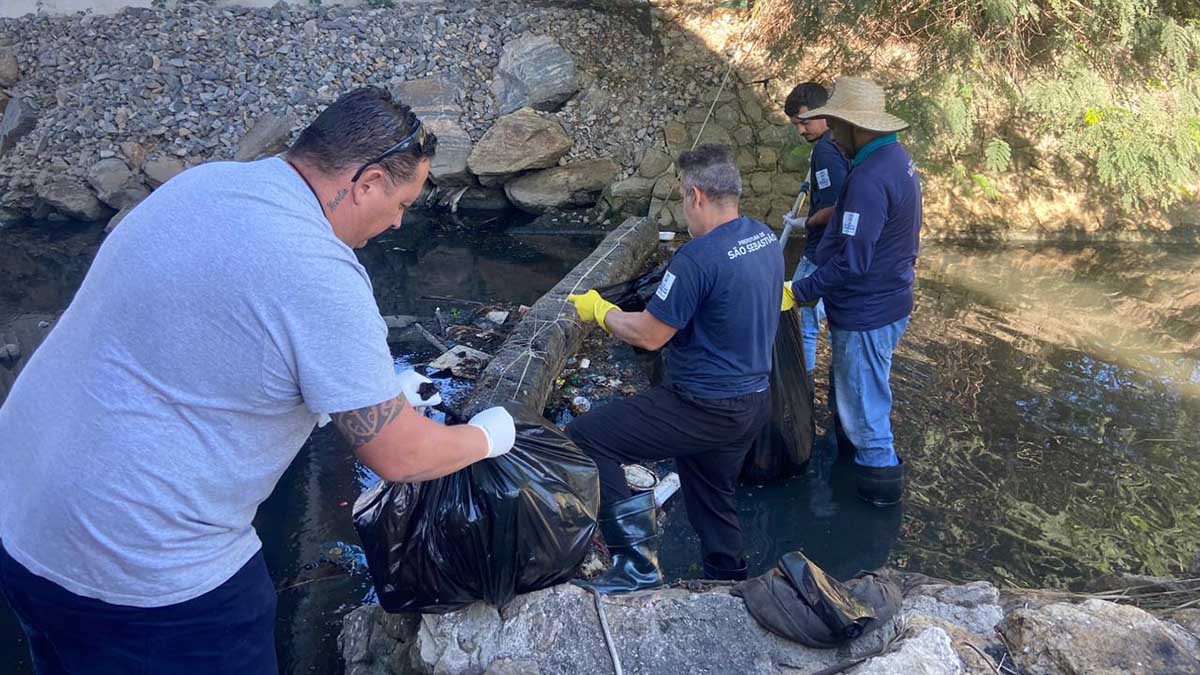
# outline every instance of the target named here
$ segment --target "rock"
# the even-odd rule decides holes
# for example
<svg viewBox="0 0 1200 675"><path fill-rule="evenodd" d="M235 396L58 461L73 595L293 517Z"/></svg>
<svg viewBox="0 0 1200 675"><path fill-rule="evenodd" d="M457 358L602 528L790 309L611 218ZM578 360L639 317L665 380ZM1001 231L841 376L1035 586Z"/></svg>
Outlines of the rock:
<svg viewBox="0 0 1200 675"><path fill-rule="evenodd" d="M1140 609L1099 600L1089 600L1079 605L1055 603L1036 609L1015 609L1001 625L1000 631L1011 646L1013 659L1024 671L1043 675L1200 675L1200 640L1177 626L1160 620Z"/></svg>
<svg viewBox="0 0 1200 675"><path fill-rule="evenodd" d="M178 159L171 157L162 157L149 160L142 164L142 171L150 187L155 189L185 170L185 165Z"/></svg>
<svg viewBox="0 0 1200 675"><path fill-rule="evenodd" d="M914 637L901 641L898 650L869 660L861 666L853 670L854 675L960 675L963 671L962 663L953 648L951 640L945 631L938 628L927 628Z"/></svg>
<svg viewBox="0 0 1200 675"><path fill-rule="evenodd" d="M404 81L394 86L391 90L393 97L402 103L411 107L414 113L424 122L435 120L448 120L457 123L463 111L457 100L457 89L448 79L441 77L430 77ZM441 148L439 136L439 153Z"/></svg>
<svg viewBox="0 0 1200 675"><path fill-rule="evenodd" d="M487 320L498 325L502 325L509 319L510 312L499 310L495 310L493 311L489 311L485 316Z"/></svg>
<svg viewBox="0 0 1200 675"><path fill-rule="evenodd" d="M491 355L469 347L460 345L452 348L427 365L429 371L434 372L450 371L455 377L474 380L478 378L481 371L491 359Z"/></svg>
<svg viewBox="0 0 1200 675"><path fill-rule="evenodd" d="M579 88L579 81L574 58L551 37L544 35L524 35L506 44L495 73L492 88L501 116L527 106L541 111L557 111Z"/></svg>
<svg viewBox="0 0 1200 675"><path fill-rule="evenodd" d="M473 148L468 163L471 171L482 179L486 177L506 177L526 170L552 167L571 149L573 143L558 121L541 116L530 108L524 108L514 113L501 117Z"/></svg>
<svg viewBox="0 0 1200 675"><path fill-rule="evenodd" d="M94 188L101 201L115 209L122 210L134 206L148 195L149 191L133 173L122 159L109 158L101 160L89 168L87 176L89 184Z"/></svg>
<svg viewBox="0 0 1200 675"><path fill-rule="evenodd" d="M290 115L280 115L268 113L257 119L253 125L242 139L234 156L236 161L251 161L280 153L287 149L291 139L292 129L296 124L295 118Z"/></svg>
<svg viewBox="0 0 1200 675"><path fill-rule="evenodd" d="M129 205L131 206L124 207L111 218L109 220L105 227L105 232L110 233L124 220L135 207L137 205Z"/></svg>
<svg viewBox="0 0 1200 675"><path fill-rule="evenodd" d="M8 102L4 109L3 117L0 117L0 156L7 154L16 144L20 139L28 134L36 127L38 120L37 115L32 106L21 97L15 97Z"/></svg>
<svg viewBox="0 0 1200 675"><path fill-rule="evenodd" d="M620 169L610 158L577 162L520 176L505 185L505 191L510 201L523 210L540 213L552 208L570 208L588 206L595 203L600 193L619 173Z"/></svg>
<svg viewBox="0 0 1200 675"><path fill-rule="evenodd" d="M905 616L919 614L937 618L963 627L975 634L992 635L995 627L1005 616L1000 604L999 591L992 584L985 582L975 582L964 585L953 585L935 584L918 586L905 599L902 612Z"/></svg>
<svg viewBox="0 0 1200 675"><path fill-rule="evenodd" d="M667 171L673 162L673 158L664 152L660 150L652 148L646 152L638 168L638 176L651 179L656 178Z"/></svg>
<svg viewBox="0 0 1200 675"><path fill-rule="evenodd" d="M468 167L468 161L473 146L470 137L455 121L436 118L426 122L427 127L437 136L436 153L430 161L430 181L439 186L459 186L473 184L473 178Z"/></svg>
<svg viewBox="0 0 1200 675"><path fill-rule="evenodd" d="M382 675L388 673L409 673L409 649L414 641L421 618L416 614L388 614L375 605L361 608L348 614L345 618L338 642L346 667L346 675Z"/></svg>
<svg viewBox="0 0 1200 675"><path fill-rule="evenodd" d="M610 194L614 199L631 200L648 199L651 195L655 185L654 179L635 176L612 184Z"/></svg>
<svg viewBox="0 0 1200 675"><path fill-rule="evenodd" d="M628 671L672 675L719 672L754 674L789 672L812 672L836 663L847 655L836 650L813 650L780 638L762 629L745 610L742 600L723 590L696 593L674 588L607 599L603 605L618 653ZM521 596L500 610L481 604L448 614L423 616L411 654L416 672L451 674L485 672L498 661L511 661L542 673L577 675L612 672L612 664L600 631L591 594L568 584ZM877 648L892 635L887 627L856 641L843 651L860 655ZM373 607L354 611L368 616L381 610ZM370 619L356 618L357 626Z"/></svg>
<svg viewBox="0 0 1200 675"><path fill-rule="evenodd" d="M111 215L112 211L99 200L91 189L81 181L65 175L54 175L41 180L36 187L36 196L53 212L73 220L92 222L100 221Z"/></svg>
<svg viewBox="0 0 1200 675"><path fill-rule="evenodd" d="M18 62L15 55L10 50L0 51L0 87L8 88L16 85L20 78L20 70Z"/></svg>

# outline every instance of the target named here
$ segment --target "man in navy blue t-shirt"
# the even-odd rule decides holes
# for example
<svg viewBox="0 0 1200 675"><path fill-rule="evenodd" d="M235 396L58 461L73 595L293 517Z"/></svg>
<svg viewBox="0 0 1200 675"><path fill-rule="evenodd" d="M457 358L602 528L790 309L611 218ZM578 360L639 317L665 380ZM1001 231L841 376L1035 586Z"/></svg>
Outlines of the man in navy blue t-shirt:
<svg viewBox="0 0 1200 675"><path fill-rule="evenodd" d="M913 306L914 265L917 257L922 216L921 184L912 157L898 141L895 133L909 127L904 121L885 112L883 89L876 84L859 78L839 77L828 104L798 117L829 119L834 140L852 158L850 171L832 219L815 253L816 272L790 284L796 303L823 298L830 327L836 416L854 450L859 495L876 506L898 504L903 492L903 461L896 455L890 420L892 398L889 381L893 353L907 326Z"/></svg>
<svg viewBox="0 0 1200 675"><path fill-rule="evenodd" d="M631 496L621 464L675 458L689 520L700 537L706 579L745 579L747 569L735 500L735 484L752 441L769 419L769 381L784 273L783 253L773 232L761 223L739 215L740 178L729 148L706 144L679 157L683 211L692 240L679 249L644 312L622 312L594 291L570 297L583 321L596 323L620 340L651 351L666 347L664 383L642 394L608 404L572 422L567 435L598 464L601 483L600 529L613 556L613 569L591 584L602 592L618 594L662 584L654 542L657 537L653 492Z"/></svg>
<svg viewBox="0 0 1200 675"><path fill-rule="evenodd" d="M811 275L816 270L815 255L825 229L831 219L849 169L849 161L834 143L826 119L801 119L797 116L825 105L828 99L828 93L824 86L814 82L806 82L795 87L785 100L784 111L795 128L813 147L810 160L808 188L810 197L808 216L784 217L785 225L795 229L804 229L806 233L803 256L795 269L792 279L796 281ZM824 302L818 301L815 307L800 307L806 371L811 380L815 369L817 342L821 323L825 321Z"/></svg>

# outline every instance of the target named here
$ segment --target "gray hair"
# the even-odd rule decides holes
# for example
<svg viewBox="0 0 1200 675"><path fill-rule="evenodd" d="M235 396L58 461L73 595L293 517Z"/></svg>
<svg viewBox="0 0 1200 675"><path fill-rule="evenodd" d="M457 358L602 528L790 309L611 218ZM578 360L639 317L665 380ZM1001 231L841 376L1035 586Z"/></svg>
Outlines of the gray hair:
<svg viewBox="0 0 1200 675"><path fill-rule="evenodd" d="M681 183L685 192L695 187L713 200L737 199L742 193L742 182L731 151L727 146L715 144L705 144L679 155L676 164L680 172Z"/></svg>

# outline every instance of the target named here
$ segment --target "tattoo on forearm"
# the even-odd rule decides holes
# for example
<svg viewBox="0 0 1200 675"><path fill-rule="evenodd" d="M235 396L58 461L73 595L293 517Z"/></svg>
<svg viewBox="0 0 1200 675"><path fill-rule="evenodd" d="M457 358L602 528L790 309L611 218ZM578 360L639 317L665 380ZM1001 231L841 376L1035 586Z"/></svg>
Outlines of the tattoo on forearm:
<svg viewBox="0 0 1200 675"><path fill-rule="evenodd" d="M347 197L349 193L348 189L342 188L326 205L331 212L336 210L342 201Z"/></svg>
<svg viewBox="0 0 1200 675"><path fill-rule="evenodd" d="M378 436L386 425L397 417L402 411L405 404L400 397L375 405L343 413L332 414L331 418L344 437L356 448L363 446Z"/></svg>

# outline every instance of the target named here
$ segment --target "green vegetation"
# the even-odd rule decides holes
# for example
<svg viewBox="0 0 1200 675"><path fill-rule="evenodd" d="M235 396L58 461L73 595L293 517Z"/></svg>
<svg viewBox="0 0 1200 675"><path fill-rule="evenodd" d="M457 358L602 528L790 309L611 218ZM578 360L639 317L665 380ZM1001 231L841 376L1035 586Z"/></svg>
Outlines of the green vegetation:
<svg viewBox="0 0 1200 675"><path fill-rule="evenodd" d="M925 168L958 178L984 198L1000 199L997 178L1035 165L1081 179L1127 211L1166 208L1182 199L1193 199L1200 181L1200 4L1191 0L788 0L761 0L755 16L768 47L784 63L803 66L813 77L830 79L839 74L870 74L888 85L893 109L914 124L908 139Z"/></svg>

